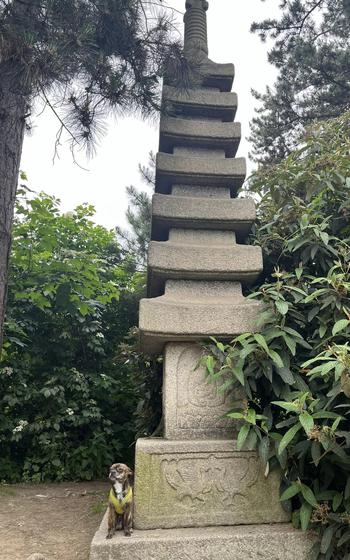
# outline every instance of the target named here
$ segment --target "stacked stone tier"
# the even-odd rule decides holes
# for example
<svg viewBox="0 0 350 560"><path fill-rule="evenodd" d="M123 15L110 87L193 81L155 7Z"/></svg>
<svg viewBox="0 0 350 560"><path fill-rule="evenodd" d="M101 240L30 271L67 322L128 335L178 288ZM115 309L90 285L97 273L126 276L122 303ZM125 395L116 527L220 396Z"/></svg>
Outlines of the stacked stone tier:
<svg viewBox="0 0 350 560"><path fill-rule="evenodd" d="M221 92L206 90L180 90L171 86L164 86L163 91L163 104L165 112L178 116L184 115L188 118L193 117L208 119L218 119L224 122L233 122L236 114L238 101L236 93L226 92Z"/></svg>
<svg viewBox="0 0 350 560"><path fill-rule="evenodd" d="M219 91L224 92L229 92L231 91L235 74L235 69L234 65L230 63L225 64L216 63L208 59L202 66L201 70L202 80L202 85L205 87L210 87L219 89Z"/></svg>
<svg viewBox="0 0 350 560"><path fill-rule="evenodd" d="M230 158L235 157L241 137L241 127L239 123L207 121L197 121L179 118L166 117L162 117L160 124L160 148L161 152L165 152L172 153L174 146L185 146L216 149L221 149L225 151L225 157Z"/></svg>
<svg viewBox="0 0 350 560"><path fill-rule="evenodd" d="M165 344L169 342L200 341L212 336L222 340L231 340L233 336L246 332L257 331L256 320L261 308L259 304L243 297L240 283L220 281L206 281L167 280L164 295L155 298L143 299L140 304L140 326L141 346L151 353L157 354L161 352Z"/></svg>
<svg viewBox="0 0 350 560"><path fill-rule="evenodd" d="M156 180L156 192L166 194L170 194L171 188L174 184L229 187L234 195L242 185L246 175L246 164L244 158L221 159L201 157L179 157L169 154L157 153Z"/></svg>
<svg viewBox="0 0 350 560"><path fill-rule="evenodd" d="M253 199L239 199L190 196L183 196L155 194L153 198L152 209L152 239L158 241L163 241L168 238L170 228L183 228L215 230L230 230L235 232L238 240L242 240L247 236L256 217L255 205Z"/></svg>
<svg viewBox="0 0 350 560"><path fill-rule="evenodd" d="M190 280L224 280L239 281L245 284L255 281L259 275L262 267L262 255L260 247L235 244L234 234L226 231L202 230L170 229L169 241L162 242L152 241L149 248L148 259L148 273L149 297L156 297L164 293L165 281L169 279ZM233 238L231 243L226 242L225 234ZM212 232L214 239L210 239Z"/></svg>
<svg viewBox="0 0 350 560"><path fill-rule="evenodd" d="M231 63L217 63L209 59L206 59L202 62L198 78L200 86L205 87L214 88L222 92L231 92L232 87L235 74L235 66ZM171 76L167 76L164 83L168 86L172 86L173 84Z"/></svg>
<svg viewBox="0 0 350 560"><path fill-rule="evenodd" d="M227 339L246 330L254 331L259 306L242 297L241 286L255 281L262 269L262 256L260 248L243 244L255 217L255 206L252 200L235 198L246 177L246 159L235 157L241 137L241 126L234 122L237 106L237 95L228 91L228 79L233 79L234 65L216 65L208 60L203 67L202 88L182 90L166 85L163 89L163 103L166 113L161 117L159 151L156 162L156 183L152 214L152 239L149 246L148 267L148 299L142 301L140 309L140 329L142 346L147 351L160 352L167 342L200 340L211 335ZM217 82L205 87L205 80L215 75ZM220 75L225 76L220 86Z"/></svg>

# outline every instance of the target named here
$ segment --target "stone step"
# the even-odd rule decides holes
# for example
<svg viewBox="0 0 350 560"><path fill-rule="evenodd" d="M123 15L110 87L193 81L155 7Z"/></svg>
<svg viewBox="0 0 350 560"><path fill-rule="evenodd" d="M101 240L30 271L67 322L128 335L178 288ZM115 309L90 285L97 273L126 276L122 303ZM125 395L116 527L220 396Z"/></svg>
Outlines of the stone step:
<svg viewBox="0 0 350 560"><path fill-rule="evenodd" d="M221 120L227 122L233 122L236 114L238 102L236 93L194 89L180 90L171 86L163 86L163 103L165 113L178 116L183 115L195 117L201 117Z"/></svg>
<svg viewBox="0 0 350 560"><path fill-rule="evenodd" d="M260 303L243 298L240 284L229 282L212 282L167 280L165 290L165 295L150 299L142 299L140 303L139 325L141 347L144 352L152 354L160 354L166 342L195 341L201 341L213 336L221 340L232 340L233 336L246 332L253 332L258 330L256 324L262 309Z"/></svg>
<svg viewBox="0 0 350 560"><path fill-rule="evenodd" d="M316 539L314 535L303 533L294 529L288 524L258 525L227 527L213 527L182 529L141 531L136 530L130 538L126 538L120 530L111 540L106 540L107 528L107 513L99 529L96 534L91 545L90 560L238 560L314 560L312 549Z"/></svg>
<svg viewBox="0 0 350 560"><path fill-rule="evenodd" d="M135 528L139 530L180 528L185 527L225 526L265 523L277 523L289 521L290 516L283 509L279 500L280 472L276 470L270 473L268 477L264 477L264 468L254 451L236 451L236 443L232 440L205 440L173 441L159 438L138 439L136 447L134 521Z"/></svg>
<svg viewBox="0 0 350 560"><path fill-rule="evenodd" d="M247 236L256 217L255 203L251 198L238 198L234 199L207 197L196 197L156 194L153 196L152 213L152 239L159 241L167 239L169 229L173 227L178 227L182 228L189 227L192 229L197 228L217 229L234 231L240 241Z"/></svg>
<svg viewBox="0 0 350 560"><path fill-rule="evenodd" d="M173 185L187 185L214 186L230 187L232 198L236 195L238 189L242 186L246 176L246 163L245 158L229 158L183 157L159 152L157 155L156 168L156 185L155 189L156 193L169 194Z"/></svg>
<svg viewBox="0 0 350 560"><path fill-rule="evenodd" d="M223 280L240 281L246 285L256 281L263 268L261 248L256 246L241 245L234 243L234 237L231 243L210 243L194 244L191 238L195 230L171 230L171 234L178 231L182 233L188 232L188 238L180 242L176 239L163 242L151 241L149 245L148 256L148 291L149 297L156 297L162 294L164 282L168 279L193 280ZM210 230L204 233L210 234ZM202 229L197 231L202 233Z"/></svg>
<svg viewBox="0 0 350 560"><path fill-rule="evenodd" d="M218 122L212 121L200 121L169 117L162 117L160 123L160 152L165 152L172 153L174 148L178 146L186 146L216 149L223 149L227 158L233 158L236 154L241 137L241 125L238 123Z"/></svg>

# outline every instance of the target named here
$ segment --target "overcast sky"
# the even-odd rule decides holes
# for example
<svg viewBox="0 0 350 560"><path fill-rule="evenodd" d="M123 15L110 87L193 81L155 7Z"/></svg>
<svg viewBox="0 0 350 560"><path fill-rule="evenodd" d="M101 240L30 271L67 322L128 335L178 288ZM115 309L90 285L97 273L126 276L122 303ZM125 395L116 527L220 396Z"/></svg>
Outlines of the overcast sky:
<svg viewBox="0 0 350 560"><path fill-rule="evenodd" d="M142 121L132 116L109 120L107 133L98 146L96 156L88 162L83 153L78 153L76 159L87 171L74 164L68 147L64 143L59 152L60 158L52 162L54 150L55 138L58 126L55 116L47 109L44 113L33 120L33 129L31 135L25 138L21 167L28 175L30 189L37 191L43 190L60 198L62 202L62 210L67 211L84 202L92 203L96 209L95 221L111 228L117 225L125 226L125 211L128 205L124 187L130 184L143 188L138 173L138 163L147 164L149 150L156 152L158 147L158 122ZM210 59L220 63L233 62L236 68L236 76L233 89L238 95L239 106L236 120L241 122L244 138L249 134L249 123L254 113L255 101L251 94L251 89L264 90L265 86L274 82L276 70L267 63L266 48L255 35L249 32L251 22L278 15L278 0L209 0L208 22ZM248 157L249 147L247 140L243 138L238 155ZM180 10L184 9L185 0L169 0L168 5ZM182 34L182 22L179 16L179 28Z"/></svg>

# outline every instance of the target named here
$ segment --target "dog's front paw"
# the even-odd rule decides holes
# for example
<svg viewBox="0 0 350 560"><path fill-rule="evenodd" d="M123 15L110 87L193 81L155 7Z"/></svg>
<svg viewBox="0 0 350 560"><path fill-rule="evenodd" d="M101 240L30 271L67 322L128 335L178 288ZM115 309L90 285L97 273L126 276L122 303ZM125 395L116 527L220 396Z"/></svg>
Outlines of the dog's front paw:
<svg viewBox="0 0 350 560"><path fill-rule="evenodd" d="M106 539L112 539L113 534L108 533L106 537Z"/></svg>

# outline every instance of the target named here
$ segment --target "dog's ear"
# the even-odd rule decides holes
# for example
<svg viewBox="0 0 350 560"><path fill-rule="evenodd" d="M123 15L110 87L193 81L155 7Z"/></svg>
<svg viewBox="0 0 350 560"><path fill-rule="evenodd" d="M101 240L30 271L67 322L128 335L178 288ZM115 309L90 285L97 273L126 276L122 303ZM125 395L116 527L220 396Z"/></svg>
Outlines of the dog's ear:
<svg viewBox="0 0 350 560"><path fill-rule="evenodd" d="M132 481L134 478L134 473L128 466L127 469L126 473L130 480Z"/></svg>

